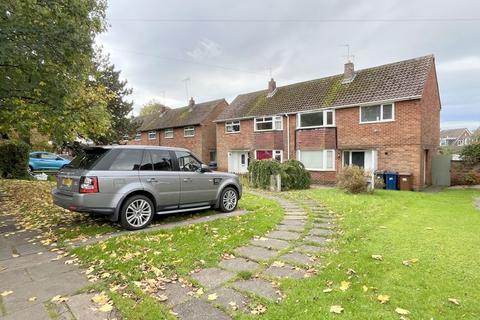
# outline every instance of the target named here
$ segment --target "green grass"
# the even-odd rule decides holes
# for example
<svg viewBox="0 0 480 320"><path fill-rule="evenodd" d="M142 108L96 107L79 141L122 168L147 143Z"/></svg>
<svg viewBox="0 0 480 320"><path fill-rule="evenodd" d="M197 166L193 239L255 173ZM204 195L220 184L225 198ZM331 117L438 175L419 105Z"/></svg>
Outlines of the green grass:
<svg viewBox="0 0 480 320"><path fill-rule="evenodd" d="M328 254L323 259L324 268L318 276L300 281L283 281L280 288L287 293L287 299L280 304L268 303L268 310L261 319L400 319L394 310L399 307L410 311L409 319L480 319L480 265L479 261L480 245L480 210L474 208L473 199L480 196L480 192L469 190L454 190L437 193L424 193L379 191L372 195L348 195L333 189L329 190L312 190L289 193L292 198L300 199L310 197L322 202L341 216L339 223L344 233L334 244L339 254ZM331 305L341 305L345 310L340 316L329 312ZM338 289L341 281L351 281L351 287L343 293ZM383 305L376 299L379 294L390 295L390 301ZM410 267L403 265L402 260L419 259ZM383 261L372 260L374 254L383 255ZM459 307L449 301L449 297L460 300ZM346 274L349 267L357 273L350 277ZM330 285L334 290L330 294L322 291ZM363 286L369 287L364 293ZM239 318L251 318L247 315Z"/></svg>
<svg viewBox="0 0 480 320"><path fill-rule="evenodd" d="M256 235L263 235L275 226L281 219L283 215L281 207L274 201L262 198L246 193L239 203L240 208L251 212L247 214L168 230L163 230L127 235L93 245L75 249L72 253L82 261L87 267L93 266L97 275L108 274L105 285L120 283L129 285L128 292L133 296L129 298L119 294L111 294L116 306L127 319L157 319L170 316L167 309L150 297L141 293L135 286L133 282L155 277L152 271L152 267L158 268L166 278L176 274L187 279L189 273L193 270L217 265L224 253L232 253L234 249L248 242Z"/></svg>

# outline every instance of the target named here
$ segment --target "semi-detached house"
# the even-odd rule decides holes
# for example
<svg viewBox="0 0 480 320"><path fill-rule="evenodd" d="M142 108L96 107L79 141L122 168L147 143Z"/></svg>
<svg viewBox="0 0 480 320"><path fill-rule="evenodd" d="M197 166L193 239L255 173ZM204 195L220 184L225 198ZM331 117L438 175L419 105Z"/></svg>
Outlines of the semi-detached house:
<svg viewBox="0 0 480 320"><path fill-rule="evenodd" d="M247 173L248 162L253 159L300 160L311 173L314 180L321 183L334 183L338 172L345 166L357 165L369 170L388 170L412 175L414 189L420 189L431 183L431 162L438 149L441 104L433 54L417 58L356 71L352 62L345 63L344 73L319 79L277 87L273 78L268 84L268 89L239 95L234 100L217 119L217 158L219 169L237 173Z"/></svg>
<svg viewBox="0 0 480 320"><path fill-rule="evenodd" d="M223 112L228 104L226 100L222 99L199 103L195 103L192 97L189 102L188 106L173 109L166 107L163 111L136 118L139 125L137 133L127 144L146 145L158 145L172 147L179 147L189 149L201 160L205 163L216 160L216 130L214 120Z"/></svg>

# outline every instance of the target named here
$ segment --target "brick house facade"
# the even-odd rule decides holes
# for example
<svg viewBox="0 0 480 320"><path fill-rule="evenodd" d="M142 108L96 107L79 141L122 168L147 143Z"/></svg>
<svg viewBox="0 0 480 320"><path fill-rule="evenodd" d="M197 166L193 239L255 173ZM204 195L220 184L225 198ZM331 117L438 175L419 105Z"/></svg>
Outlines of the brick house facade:
<svg viewBox="0 0 480 320"><path fill-rule="evenodd" d="M189 106L173 109L167 109L161 112L142 117L137 118L140 124L137 134L137 136L127 142L128 144L139 145L156 145L185 148L190 150L205 163L216 160L216 126L213 121L223 112L228 104L225 99L206 102L196 104L191 98Z"/></svg>
<svg viewBox="0 0 480 320"><path fill-rule="evenodd" d="M431 159L438 151L440 112L441 105L433 55L417 58L354 72L352 63L346 63L344 74L276 88L274 80L270 81L268 90L239 95L217 119L217 146L219 170L241 173L245 173L249 160L259 158L275 158L280 161L295 159L302 161L311 172L314 181L333 185L338 171L347 165L359 165L370 171L385 170L411 174L413 179L413 187L418 190L431 183Z"/></svg>

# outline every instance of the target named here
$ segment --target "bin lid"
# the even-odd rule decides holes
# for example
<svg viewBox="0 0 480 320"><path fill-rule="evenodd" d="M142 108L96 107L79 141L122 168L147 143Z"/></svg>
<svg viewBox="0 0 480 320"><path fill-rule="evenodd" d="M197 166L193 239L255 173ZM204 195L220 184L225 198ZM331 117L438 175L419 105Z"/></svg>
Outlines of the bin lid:
<svg viewBox="0 0 480 320"><path fill-rule="evenodd" d="M385 171L385 174L396 175L398 175L398 173L394 171Z"/></svg>

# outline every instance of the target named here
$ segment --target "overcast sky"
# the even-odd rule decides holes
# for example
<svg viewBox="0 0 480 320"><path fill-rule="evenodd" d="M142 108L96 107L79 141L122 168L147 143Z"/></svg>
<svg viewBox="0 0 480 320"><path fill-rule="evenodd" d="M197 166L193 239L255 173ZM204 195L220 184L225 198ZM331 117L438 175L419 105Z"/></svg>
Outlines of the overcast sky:
<svg viewBox="0 0 480 320"><path fill-rule="evenodd" d="M197 102L226 98L230 103L237 94L265 89L271 72L278 86L342 73L347 49L342 44L350 44L356 70L429 54L435 55L442 106L442 128L462 127L477 128L480 124L480 1L418 1L403 0L307 1L263 1L253 0L231 1L206 1L110 0L107 16L110 26L107 32L98 37L98 43L102 45L133 90L131 98L135 103L135 115L144 102L154 99L173 107L179 107L188 104L184 78L187 83L189 96L193 96Z"/></svg>

